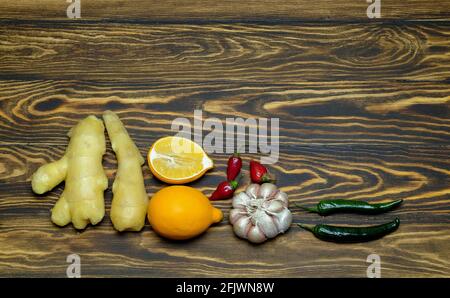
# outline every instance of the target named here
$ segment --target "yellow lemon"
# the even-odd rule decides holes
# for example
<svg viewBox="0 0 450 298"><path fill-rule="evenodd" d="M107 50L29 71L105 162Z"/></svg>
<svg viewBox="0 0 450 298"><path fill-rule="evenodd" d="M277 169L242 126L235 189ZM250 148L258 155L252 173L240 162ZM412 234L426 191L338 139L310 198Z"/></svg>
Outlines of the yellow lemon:
<svg viewBox="0 0 450 298"><path fill-rule="evenodd" d="M158 234L164 237L175 240L183 240L195 237L206 231L211 224L219 222L223 219L223 214L220 210L212 206L207 197L200 191L192 187L175 185L164 188L160 190L151 198L148 208L148 219L154 231Z"/></svg>
<svg viewBox="0 0 450 298"><path fill-rule="evenodd" d="M179 137L169 136L157 140L149 150L147 158L150 169L155 177L167 183L174 184L182 184L194 181L202 176L205 172L213 167L213 162L198 144L188 139Z"/></svg>

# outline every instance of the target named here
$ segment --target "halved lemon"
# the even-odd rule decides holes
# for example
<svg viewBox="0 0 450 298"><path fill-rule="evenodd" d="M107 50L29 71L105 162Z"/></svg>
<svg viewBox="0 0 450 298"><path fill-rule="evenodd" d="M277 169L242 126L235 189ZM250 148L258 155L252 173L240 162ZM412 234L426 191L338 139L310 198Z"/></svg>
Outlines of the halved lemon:
<svg viewBox="0 0 450 298"><path fill-rule="evenodd" d="M209 158L200 145L188 139L174 136L170 136L161 138L154 142L149 151L147 158L150 169L155 177L167 183L174 184L182 184L191 182L201 177L207 171L213 167L213 161Z"/></svg>

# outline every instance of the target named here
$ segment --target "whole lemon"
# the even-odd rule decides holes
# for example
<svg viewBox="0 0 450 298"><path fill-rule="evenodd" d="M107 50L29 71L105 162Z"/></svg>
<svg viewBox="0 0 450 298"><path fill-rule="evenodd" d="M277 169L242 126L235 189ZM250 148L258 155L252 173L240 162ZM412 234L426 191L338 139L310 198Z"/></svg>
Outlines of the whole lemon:
<svg viewBox="0 0 450 298"><path fill-rule="evenodd" d="M200 191L192 187L175 185L164 188L160 190L151 198L148 208L148 219L154 231L158 234L164 237L175 240L183 240L195 237L207 230L210 225L221 221L223 217L221 210L213 207L207 197Z"/></svg>

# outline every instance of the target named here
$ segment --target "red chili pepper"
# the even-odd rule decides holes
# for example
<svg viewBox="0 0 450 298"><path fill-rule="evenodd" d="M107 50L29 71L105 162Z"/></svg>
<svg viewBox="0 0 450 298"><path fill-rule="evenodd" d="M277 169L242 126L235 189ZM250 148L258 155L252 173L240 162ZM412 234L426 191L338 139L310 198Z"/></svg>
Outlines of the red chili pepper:
<svg viewBox="0 0 450 298"><path fill-rule="evenodd" d="M236 178L239 174L242 167L242 160L240 157L239 153L234 153L229 159L227 165L227 179L228 181L232 181L236 179Z"/></svg>
<svg viewBox="0 0 450 298"><path fill-rule="evenodd" d="M267 169L263 165L256 161L251 160L253 161L250 161L250 176L253 183L257 183L259 184L268 182L271 183L275 182L275 179L269 174Z"/></svg>
<svg viewBox="0 0 450 298"><path fill-rule="evenodd" d="M231 198L233 196L234 192L238 186L238 181L234 180L230 181L224 181L219 184L216 189L212 194L210 198L208 199L213 200L222 200Z"/></svg>

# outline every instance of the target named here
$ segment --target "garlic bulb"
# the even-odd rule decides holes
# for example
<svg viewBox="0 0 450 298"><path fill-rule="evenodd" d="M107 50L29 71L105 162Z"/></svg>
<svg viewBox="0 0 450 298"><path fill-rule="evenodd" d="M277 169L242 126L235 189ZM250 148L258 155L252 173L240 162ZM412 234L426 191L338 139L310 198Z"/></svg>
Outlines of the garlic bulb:
<svg viewBox="0 0 450 298"><path fill-rule="evenodd" d="M275 238L278 234L283 233L289 228L292 221L292 215L288 208L288 197L286 193L277 189L275 185L271 183L265 183L261 185L257 184L250 184L245 191L238 194L233 197L232 206L229 219L236 235L242 238L247 239L251 242L256 243L261 243L270 238Z"/></svg>

